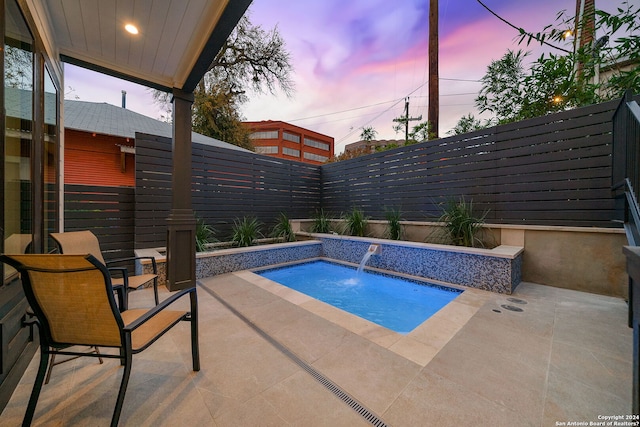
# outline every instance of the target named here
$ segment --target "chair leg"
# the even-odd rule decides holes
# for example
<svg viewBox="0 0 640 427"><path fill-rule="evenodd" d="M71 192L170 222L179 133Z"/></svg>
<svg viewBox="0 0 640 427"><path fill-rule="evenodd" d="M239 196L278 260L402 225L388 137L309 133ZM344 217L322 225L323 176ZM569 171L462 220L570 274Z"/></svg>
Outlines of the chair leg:
<svg viewBox="0 0 640 427"><path fill-rule="evenodd" d="M51 357L48 368L46 376L44 383L45 385L49 383L53 367L55 364L55 354L52 354Z"/></svg>
<svg viewBox="0 0 640 427"><path fill-rule="evenodd" d="M157 281L158 283L158 280L156 276L153 280L153 287L154 291L155 303L157 306L159 303L158 286Z"/></svg>
<svg viewBox="0 0 640 427"><path fill-rule="evenodd" d="M45 385L49 383L53 367L53 366L69 361L76 359L81 356L76 356L63 360L59 362L55 363L56 354L51 354L51 358L44 383ZM95 353L101 355L97 346L92 346L93 350L89 351L89 353ZM98 357L99 363L103 365L103 361L102 357Z"/></svg>
<svg viewBox="0 0 640 427"><path fill-rule="evenodd" d="M190 293L190 300L191 310L190 314L191 320L191 332L192 354L192 359L193 371L200 371L199 349L198 326L198 317L197 296L196 291Z"/></svg>
<svg viewBox="0 0 640 427"><path fill-rule="evenodd" d="M23 427L30 426L34 416L37 403L43 384L49 362L49 354L47 346L41 345L41 353L39 367L29 401L22 425Z"/></svg>
<svg viewBox="0 0 640 427"><path fill-rule="evenodd" d="M123 406L126 391L131 371L132 363L132 353L130 348L124 349L124 357L123 362L124 366L123 375L114 410L111 422L111 427L117 427Z"/></svg>

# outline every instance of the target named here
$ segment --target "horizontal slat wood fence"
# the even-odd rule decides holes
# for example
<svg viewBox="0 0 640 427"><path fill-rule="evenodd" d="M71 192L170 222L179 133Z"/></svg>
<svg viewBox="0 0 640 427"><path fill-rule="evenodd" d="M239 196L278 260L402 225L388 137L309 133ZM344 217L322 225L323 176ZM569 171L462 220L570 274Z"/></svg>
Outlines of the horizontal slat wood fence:
<svg viewBox="0 0 640 427"><path fill-rule="evenodd" d="M197 218L214 227L219 240L226 240L231 232L234 219L252 215L264 224L263 232L266 236L280 213L284 212L291 218L309 217L320 205L320 168L314 165L274 158L262 155L200 144L193 144L192 155L192 204ZM136 247L164 246L166 239L166 222L171 206L171 139L136 133Z"/></svg>
<svg viewBox="0 0 640 427"><path fill-rule="evenodd" d="M130 257L134 255L133 238L135 231L134 227L135 203L134 188L128 187L100 187L65 184L64 215L65 231L91 230L99 239L104 258L108 261L113 259Z"/></svg>
<svg viewBox="0 0 640 427"><path fill-rule="evenodd" d="M488 211L486 222L517 224L616 227L620 225L613 222L615 207L610 187L611 177L612 116L618 100L542 117L495 127L463 135L435 140L322 166L323 186L322 207L336 215L356 207L372 218L383 219L386 208L400 209L405 220L433 220L441 215L441 205L451 198L463 197L472 202L477 214Z"/></svg>
<svg viewBox="0 0 640 427"><path fill-rule="evenodd" d="M405 220L433 220L440 215L442 202L461 197L473 202L476 214L488 211L486 222L531 225L617 227L614 198L611 193L612 161L612 116L619 101L613 101L556 114L386 151L346 161L318 166L194 143L192 154L192 201L196 216L217 230L217 239L225 240L230 233L234 219L253 215L264 223L265 234L281 211L291 218L308 218L320 207L335 217L357 206L373 219L384 219L385 209L400 209ZM132 254L133 248L161 247L166 245L166 223L171 207L171 139L143 134L136 134L136 188L65 185L65 230L92 229L98 236L108 259Z"/></svg>

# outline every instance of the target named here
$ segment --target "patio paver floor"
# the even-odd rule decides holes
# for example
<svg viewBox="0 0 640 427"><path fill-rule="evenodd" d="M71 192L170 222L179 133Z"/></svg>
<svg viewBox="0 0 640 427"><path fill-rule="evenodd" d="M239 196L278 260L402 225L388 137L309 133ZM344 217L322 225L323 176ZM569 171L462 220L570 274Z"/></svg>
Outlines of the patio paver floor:
<svg viewBox="0 0 640 427"><path fill-rule="evenodd" d="M180 325L145 351L135 357L120 425L135 426L354 426L370 424L277 347L281 345L349 395L390 426L556 426L558 422L599 421L598 416L631 413L632 331L627 326L627 303L618 299L522 282L512 296L473 291L404 337L263 281L251 273L238 272L199 281L201 372L191 372L188 325ZM109 425L122 370L117 360L106 360L102 366L89 357L56 366L49 384L44 386L38 403L34 425L94 426ZM0 418L2 427L21 424L40 356L36 355ZM131 293L131 307L152 305L152 291L147 290ZM523 299L522 312L513 312L500 307L511 297ZM215 298L214 294L252 323L252 327Z"/></svg>

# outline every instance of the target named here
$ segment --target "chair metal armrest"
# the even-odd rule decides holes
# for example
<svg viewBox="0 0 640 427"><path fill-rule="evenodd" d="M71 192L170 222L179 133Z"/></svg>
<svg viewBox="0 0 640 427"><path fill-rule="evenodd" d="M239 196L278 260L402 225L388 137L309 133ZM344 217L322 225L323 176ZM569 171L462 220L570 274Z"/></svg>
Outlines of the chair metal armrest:
<svg viewBox="0 0 640 427"><path fill-rule="evenodd" d="M156 262L155 257L151 256L135 256L133 257L114 259L106 262L107 265L123 262L141 260L151 260L153 270L153 274L157 274L157 266Z"/></svg>
<svg viewBox="0 0 640 427"><path fill-rule="evenodd" d="M34 333L34 325L40 330L40 323L34 312L29 308L26 312L22 319L21 323L21 327L29 327L29 341L33 341L35 336Z"/></svg>
<svg viewBox="0 0 640 427"><path fill-rule="evenodd" d="M161 303L155 306L148 311L137 319L129 324L124 326L123 330L127 332L131 332L155 316L156 314L175 302L180 298L188 294L192 293L191 298L193 299L196 294L196 287L184 289L162 301Z"/></svg>

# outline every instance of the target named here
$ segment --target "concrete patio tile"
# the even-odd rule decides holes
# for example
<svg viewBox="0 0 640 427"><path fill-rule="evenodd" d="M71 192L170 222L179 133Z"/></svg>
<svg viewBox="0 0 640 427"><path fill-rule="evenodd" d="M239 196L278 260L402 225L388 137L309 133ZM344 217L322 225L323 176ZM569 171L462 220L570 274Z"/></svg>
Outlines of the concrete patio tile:
<svg viewBox="0 0 640 427"><path fill-rule="evenodd" d="M221 427L253 426L276 427L280 427L288 424L283 418L279 416L278 411L269 402L260 395L228 408L214 419L214 426ZM207 400L212 400L208 396Z"/></svg>
<svg viewBox="0 0 640 427"><path fill-rule="evenodd" d="M490 292L477 289L468 288L460 295L454 300L456 302L476 307L480 307L484 305L488 299L494 295Z"/></svg>
<svg viewBox="0 0 640 427"><path fill-rule="evenodd" d="M317 425L353 427L371 425L346 404L331 393L306 372L298 372L263 393L262 396L290 426L304 426Z"/></svg>
<svg viewBox="0 0 640 427"><path fill-rule="evenodd" d="M362 338L358 338L345 341L342 345L335 347L323 357L316 361L313 366L374 412L380 414L386 410L409 383L419 372L421 366Z"/></svg>
<svg viewBox="0 0 640 427"><path fill-rule="evenodd" d="M456 335L453 341L460 340L480 349L485 348L489 351L502 355L509 358L518 360L537 371L542 371L548 368L551 346L551 339L537 335L527 334L516 328L512 328L508 317L496 313L494 317L487 316L480 312Z"/></svg>
<svg viewBox="0 0 640 427"><path fill-rule="evenodd" d="M395 343L389 349L395 353L402 356L411 361L423 367L427 365L435 356L441 348L436 346L428 345L408 337L403 337Z"/></svg>
<svg viewBox="0 0 640 427"><path fill-rule="evenodd" d="M335 324L306 311L300 309L300 315L292 322L284 326L273 334L274 338L298 356L307 362L312 363L343 344L355 338L354 334Z"/></svg>
<svg viewBox="0 0 640 427"><path fill-rule="evenodd" d="M627 311L626 304L621 300L617 305L609 307L605 310L595 308L591 305L559 306L556 318L556 324L554 330L554 341L561 342L597 352L616 352L620 354L632 354L632 329L628 328L626 315Z"/></svg>
<svg viewBox="0 0 640 427"><path fill-rule="evenodd" d="M536 426L540 424L526 420L508 408L486 399L470 391L464 387L425 368L402 392L387 411L383 415L384 419L391 425L398 427L427 426L449 427L468 426L483 426L502 427L525 426Z"/></svg>
<svg viewBox="0 0 640 427"><path fill-rule="evenodd" d="M317 310L315 314L235 275L205 279L199 291L201 372L191 372L189 323L180 324L134 359L132 374L122 416L122 425L278 426L289 425L321 426L366 425L366 421L265 338L205 290L204 286L211 288L263 331L309 364L393 427L436 426L555 426L556 421L597 421L597 415L631 413L631 331L626 325L626 304L622 300L529 284L518 288L513 296L527 300L522 313L492 311L509 296L481 293L452 305L462 311L441 312L407 335L397 334L349 315L333 317L330 309ZM118 360L109 359L102 366L94 359L82 358L55 367L50 385L45 385L38 404L34 425L71 426L108 426L122 373ZM0 418L0 426L20 425L40 358L36 355ZM131 306L149 306L154 303L150 290L131 293ZM161 300L170 294L161 286ZM345 320L352 325L336 324Z"/></svg>
<svg viewBox="0 0 640 427"><path fill-rule="evenodd" d="M628 357L623 358L618 355L613 355L609 352L598 352L589 350L560 342L554 342L552 350L550 372L590 387L608 391L624 401L631 401L632 379L629 373L633 371L632 364Z"/></svg>
<svg viewBox="0 0 640 427"><path fill-rule="evenodd" d="M202 395L194 385L193 380L198 374L194 373L191 375L182 377L168 376L155 376L149 380L129 387L121 423L123 425L147 426L151 427L159 425L212 425L213 417L208 411L200 410L206 405Z"/></svg>
<svg viewBox="0 0 640 427"><path fill-rule="evenodd" d="M508 300L511 297L498 295L488 301L486 305L479 309L473 322L494 322L508 326L511 330L516 331L523 335L532 336L548 339L553 335L555 323L556 304L545 300L541 301L534 298L523 299L523 297L515 296L510 296L526 301L526 304L522 304L514 303ZM502 306L509 306L523 310L520 312L514 312Z"/></svg>
<svg viewBox="0 0 640 427"><path fill-rule="evenodd" d="M252 321L263 330L272 334L276 334L280 331L289 327L299 321L301 317L309 316L309 313L305 310L296 305L284 300L281 300L265 306L264 310L255 313Z"/></svg>
<svg viewBox="0 0 640 427"><path fill-rule="evenodd" d="M452 322L444 316L437 316L435 315L410 333L408 335L410 338L439 350L454 336L463 328L458 322Z"/></svg>
<svg viewBox="0 0 640 427"><path fill-rule="evenodd" d="M546 367L537 368L527 363L517 356L506 354L488 345L471 344L465 340L455 340L445 347L433 360L427 367L428 370L457 384L466 390L504 407L517 414L524 421L533 422L540 417L543 407L546 377Z"/></svg>
<svg viewBox="0 0 640 427"><path fill-rule="evenodd" d="M598 419L598 415L608 415L631 414L631 401L622 399L608 391L587 385L575 380L569 376L552 371L549 374L547 391L543 416L542 425L556 425L556 422L565 422L569 421L580 422L594 422L603 421Z"/></svg>
<svg viewBox="0 0 640 427"><path fill-rule="evenodd" d="M371 324L369 328L360 329L357 334L385 348L390 348L401 339L402 339L402 335L383 327L379 326L375 324Z"/></svg>

